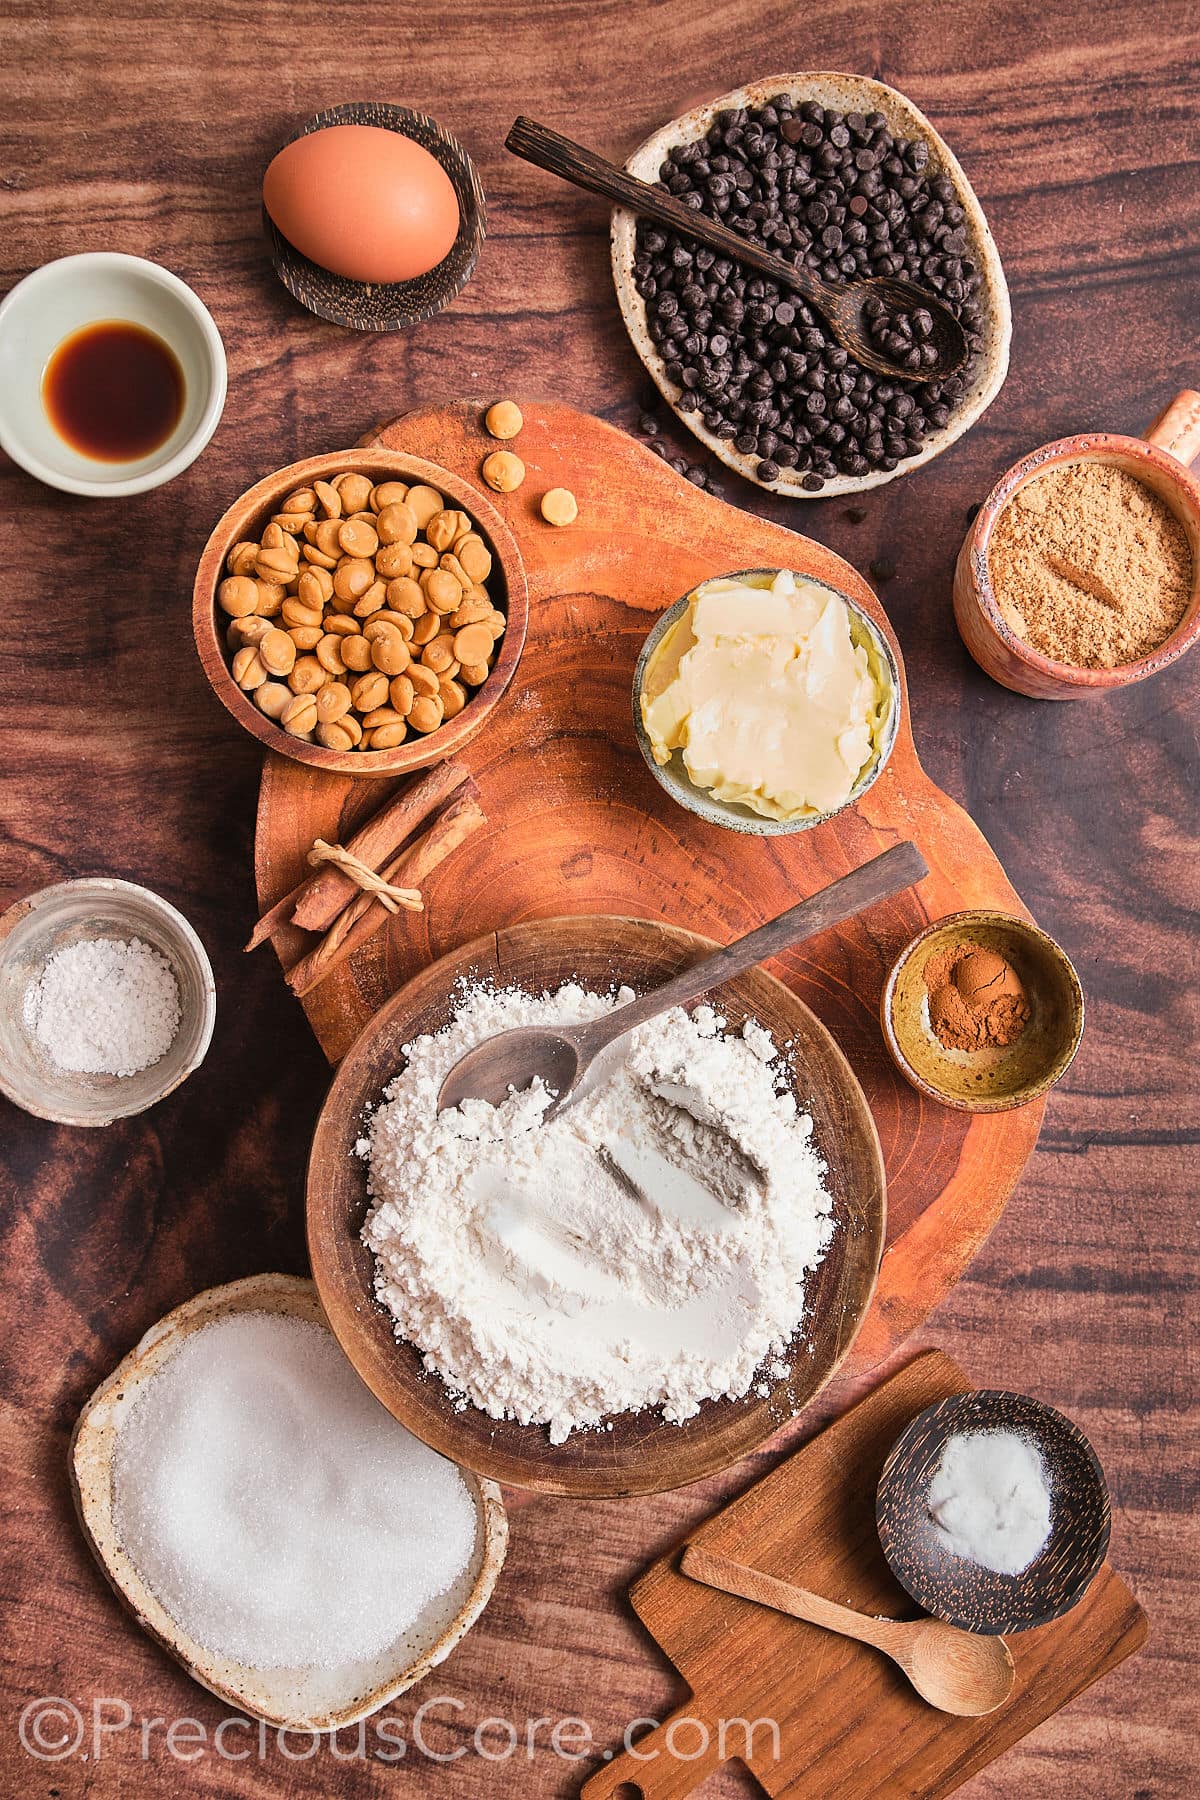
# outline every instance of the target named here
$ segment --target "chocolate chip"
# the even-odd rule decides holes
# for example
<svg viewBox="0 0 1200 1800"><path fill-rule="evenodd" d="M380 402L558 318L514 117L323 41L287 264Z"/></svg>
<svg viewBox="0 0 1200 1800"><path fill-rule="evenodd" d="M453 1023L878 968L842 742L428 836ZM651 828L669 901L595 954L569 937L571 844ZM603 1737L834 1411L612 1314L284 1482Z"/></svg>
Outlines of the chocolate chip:
<svg viewBox="0 0 1200 1800"><path fill-rule="evenodd" d="M855 506L849 506L844 511L844 516L851 524L858 524L864 521L867 516L865 509Z"/></svg>
<svg viewBox="0 0 1200 1800"><path fill-rule="evenodd" d="M869 565L869 572L877 581L884 582L891 580L896 575L896 568L893 562L884 556L871 561Z"/></svg>

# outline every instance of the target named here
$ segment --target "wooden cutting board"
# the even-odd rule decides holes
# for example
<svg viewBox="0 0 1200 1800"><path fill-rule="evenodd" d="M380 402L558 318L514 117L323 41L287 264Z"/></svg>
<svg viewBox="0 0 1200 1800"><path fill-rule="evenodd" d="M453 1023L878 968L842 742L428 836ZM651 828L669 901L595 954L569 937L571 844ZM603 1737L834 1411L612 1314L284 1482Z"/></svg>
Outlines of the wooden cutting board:
<svg viewBox="0 0 1200 1800"><path fill-rule="evenodd" d="M648 1800L679 1800L748 1744L742 1721L777 1721L779 1755L767 1724L754 1729L745 1761L775 1800L934 1800L947 1795L1144 1643L1149 1622L1135 1599L1107 1562L1073 1612L1047 1626L1007 1638L1018 1673L1014 1694L995 1714L979 1719L952 1718L925 1705L896 1668L877 1651L696 1583L678 1572L681 1547L652 1566L630 1591L634 1609L692 1689L692 1699L583 1785L585 1800L641 1794ZM922 1354L724 1510L698 1527L689 1540L853 1607L883 1616L914 1617L917 1611L887 1570L873 1523L876 1485L888 1450L909 1421L929 1404L973 1386L951 1358L936 1350Z"/></svg>
<svg viewBox="0 0 1200 1800"><path fill-rule="evenodd" d="M535 918L590 912L660 918L727 942L903 837L915 838L932 870L919 899L909 892L772 964L830 1028L866 1091L884 1150L888 1182L888 1242L875 1301L848 1368L871 1368L920 1323L958 1279L994 1225L1038 1137L1044 1101L1007 1114L973 1117L922 1099L895 1071L882 1041L877 1007L888 963L929 918L970 906L997 907L1029 916L976 825L925 775L914 749L906 705L889 765L859 806L809 831L767 840L711 827L671 802L641 762L631 723L632 676L639 649L656 614L706 577L754 566L790 566L841 587L871 612L904 662L885 613L861 574L825 547L700 492L628 435L567 407L522 401L526 423L516 445L529 473L517 493L492 497L518 538L530 582L530 621L525 651L506 699L460 757L475 776L490 823L439 869L426 887L426 912L402 914L304 1000L305 1010L330 1061L337 1062L382 1002L429 961L499 927ZM313 839L337 840L386 796L387 784L331 775L273 755L266 758L258 814L255 874L264 911L300 880ZM423 456L478 482L480 460L495 445L482 430L480 405L466 403L405 415L367 439ZM538 516L538 498L552 484L571 487L581 507L576 526L555 531ZM289 958L312 940L295 931L278 945Z"/></svg>

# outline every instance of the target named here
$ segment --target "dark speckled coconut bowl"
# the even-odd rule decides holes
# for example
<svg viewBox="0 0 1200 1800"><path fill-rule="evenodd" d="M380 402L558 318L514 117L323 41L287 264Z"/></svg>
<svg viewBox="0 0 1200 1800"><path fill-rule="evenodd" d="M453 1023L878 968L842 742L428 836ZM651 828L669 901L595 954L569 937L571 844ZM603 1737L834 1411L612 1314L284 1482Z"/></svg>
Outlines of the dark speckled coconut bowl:
<svg viewBox="0 0 1200 1800"><path fill-rule="evenodd" d="M880 1476L875 1515L882 1549L895 1577L923 1610L969 1631L992 1635L1031 1630L1065 1614L1080 1600L1104 1561L1110 1534L1110 1505L1103 1473L1091 1445L1076 1426L1056 1410L1028 1396L995 1390L961 1393L926 1408L910 1423L891 1451ZM1005 1576L958 1557L943 1546L927 1508L927 1496L948 1439L963 1432L1013 1430L1033 1444L1041 1455L1051 1491L1051 1534L1041 1553L1023 1573Z"/></svg>

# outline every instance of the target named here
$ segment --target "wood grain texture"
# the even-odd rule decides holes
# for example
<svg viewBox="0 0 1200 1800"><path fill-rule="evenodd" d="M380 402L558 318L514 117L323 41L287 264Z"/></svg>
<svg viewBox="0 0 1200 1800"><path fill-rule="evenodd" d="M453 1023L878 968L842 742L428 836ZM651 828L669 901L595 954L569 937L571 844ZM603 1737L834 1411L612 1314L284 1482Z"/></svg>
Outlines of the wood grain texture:
<svg viewBox="0 0 1200 1800"><path fill-rule="evenodd" d="M652 394L630 349L611 287L606 209L523 167L499 148L518 111L542 118L618 160L686 105L798 60L878 74L911 95L959 154L993 225L1013 294L1015 330L1009 381L979 426L929 468L861 498L855 520L838 500L795 507L727 478L736 504L807 531L862 568L883 556L898 569L881 591L907 659L911 721L928 774L977 820L1035 915L1071 952L1087 988L1089 1028L1007 1212L930 1327L977 1381L1034 1392L1078 1420L1101 1455L1114 1497L1111 1557L1155 1618L1149 1647L970 1780L969 1800L1183 1800L1194 1788L1198 1458L1194 1213L1197 1099L1196 654L1154 680L1087 707L1037 705L990 684L963 651L950 617L950 577L969 510L1017 456L1069 431L1140 431L1183 385L1196 387L1195 84L1200 28L1188 0L1132 9L1124 0L947 0L922 10L893 0L839 0L801 15L744 1L659 3L431 0L419 10L363 0L352 13L306 0L119 1L11 0L0 26L7 99L0 125L0 287L57 254L113 247L157 258L192 283L213 311L230 355L230 403L208 452L172 486L112 508L55 495L9 467L0 471L3 602L0 606L0 886L8 893L74 874L109 873L146 881L185 909L211 950L222 998L207 1068L160 1109L92 1137L0 1111L0 1504L3 1508L0 1793L70 1797L425 1796L571 1796L635 1715L664 1716L684 1695L623 1597L648 1562L772 1464L781 1442L721 1477L641 1503L540 1501L514 1514L511 1552L491 1606L432 1687L463 1704L436 1709L428 1739L451 1763L265 1759L179 1764L155 1729L144 1760L136 1732L113 1733L99 1762L33 1765L15 1736L21 1707L39 1695L125 1696L138 1719L197 1717L212 1731L222 1711L129 1625L93 1568L70 1511L65 1449L87 1394L162 1313L206 1285L270 1269L305 1273L302 1168L329 1069L269 955L240 955L256 910L251 858L260 754L212 698L191 643L187 593L210 526L252 479L290 460L353 443L370 422L459 393L541 392L632 430ZM427 111L464 141L489 195L489 232L475 276L452 307L409 334L346 334L300 310L276 281L261 241L260 173L286 133L319 107L373 94ZM545 1724L525 1756L525 1720L586 1717L596 1748L580 1762L553 1754ZM521 1753L491 1764L471 1735L498 1713L520 1723ZM756 1791L736 1768L712 1778L706 1800ZM853 1384L838 1380L822 1407L845 1405Z"/></svg>
<svg viewBox="0 0 1200 1800"><path fill-rule="evenodd" d="M884 611L862 576L824 546L764 522L751 527L738 511L689 485L629 437L584 414L521 397L526 423L519 440L527 482L495 505L519 546L530 590L530 627L510 695L458 754L478 786L490 826L424 885L425 910L399 916L308 995L305 1009L331 1061L338 1061L388 996L430 961L501 925L578 910L664 918L727 943L900 840L913 839L931 867L926 880L771 964L832 1030L866 1089L883 1145L888 1175L888 1245L875 1304L853 1353L853 1368L870 1369L925 1318L970 1261L994 1223L1037 1138L1044 1100L1006 1116L960 1116L921 1095L897 1072L882 1043L878 1003L889 964L928 919L974 906L1021 912L1021 902L975 826L926 776L917 757L903 697L897 742L885 769L856 806L807 831L773 839L734 834L682 810L656 784L638 753L630 716L634 668L646 633L663 610L703 579L750 566L794 567L848 593L887 635L904 681L903 660ZM263 911L295 885L313 841L345 834L344 804L364 804L349 781L273 756L265 764L256 843L258 898ZM476 403L408 414L385 428L371 446L420 457L467 479L489 447ZM568 482L580 501L581 519L566 532L542 524L536 502L545 489ZM276 942L286 965L294 951L291 932Z"/></svg>
<svg viewBox="0 0 1200 1800"><path fill-rule="evenodd" d="M895 1800L912 1794L940 1800L1081 1690L1143 1645L1147 1619L1123 1582L1105 1565L1070 1615L1007 1639L1016 1671L1015 1691L998 1710L982 1717L951 1718L932 1709L878 1651L805 1622L698 1584L682 1572L675 1548L634 1584L634 1610L686 1679L692 1695L676 1716L704 1726L659 1727L587 1782L584 1800L608 1800L629 1781L649 1800L681 1800L738 1748L768 1793L779 1800ZM890 1446L919 1413L971 1385L961 1369L940 1351L917 1358L749 1491L689 1535L688 1542L878 1619L912 1617L912 1606L885 1562L875 1530L875 1493ZM819 1662L828 1699L817 1707L807 1683L780 1681L780 1669ZM779 1731L738 1729L734 1722L773 1721Z"/></svg>

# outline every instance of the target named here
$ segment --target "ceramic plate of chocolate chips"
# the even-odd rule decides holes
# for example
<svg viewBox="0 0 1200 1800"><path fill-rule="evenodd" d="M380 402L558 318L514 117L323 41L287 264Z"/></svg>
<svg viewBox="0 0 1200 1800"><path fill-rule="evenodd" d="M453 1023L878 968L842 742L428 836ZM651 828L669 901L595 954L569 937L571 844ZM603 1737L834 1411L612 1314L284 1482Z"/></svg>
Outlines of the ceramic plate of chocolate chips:
<svg viewBox="0 0 1200 1800"><path fill-rule="evenodd" d="M859 367L799 297L618 207L612 215L612 262L619 301L632 342L664 397L691 431L733 470L771 491L806 499L877 487L929 461L964 434L994 400L1007 374L1011 329L1009 297L1000 258L979 201L948 145L914 104L887 84L840 72L801 72L764 78L694 109L654 133L630 157L625 167L792 261L800 259L830 281L891 274L915 281L955 312L968 339L968 358L944 383L892 382ZM897 320L918 347L922 324Z"/></svg>

